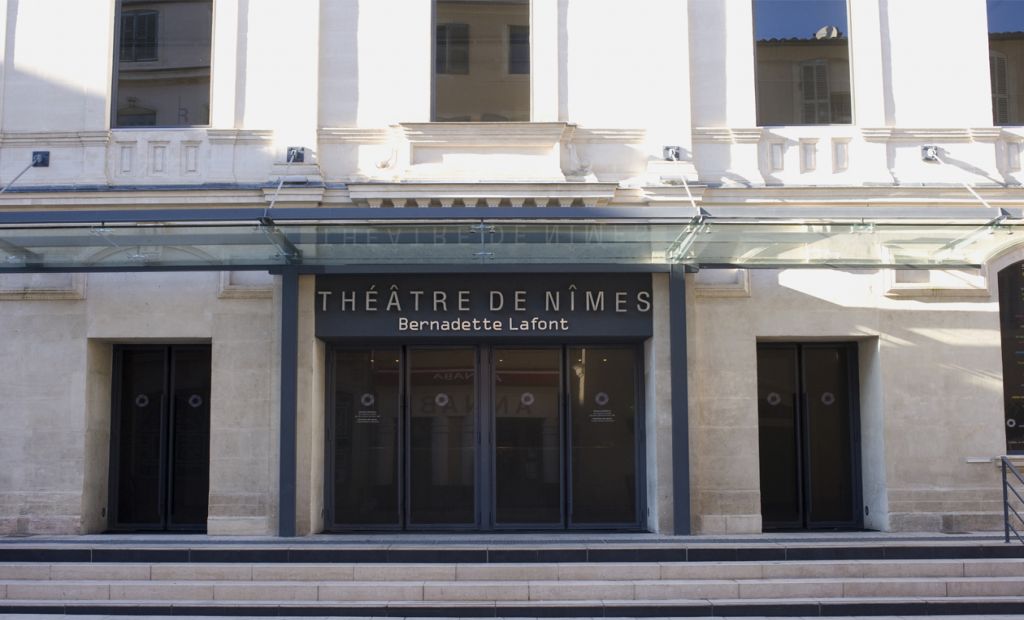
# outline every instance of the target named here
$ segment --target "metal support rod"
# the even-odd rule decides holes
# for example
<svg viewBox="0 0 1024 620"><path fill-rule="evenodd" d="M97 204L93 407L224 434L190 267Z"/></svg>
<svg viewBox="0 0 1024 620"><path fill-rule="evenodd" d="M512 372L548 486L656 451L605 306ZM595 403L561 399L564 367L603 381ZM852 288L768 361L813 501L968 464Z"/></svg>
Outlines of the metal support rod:
<svg viewBox="0 0 1024 620"><path fill-rule="evenodd" d="M674 535L690 535L692 531L690 508L690 459L688 405L686 297L685 268L681 265L672 265L669 275L669 333L671 365L672 468L674 529Z"/></svg>
<svg viewBox="0 0 1024 620"><path fill-rule="evenodd" d="M1007 476L1007 461L1006 457L1001 457L1002 486L1004 521L1004 542L1009 544L1010 540L1009 533L1010 528L1009 517L1009 505L1007 487L1008 483Z"/></svg>
<svg viewBox="0 0 1024 620"><path fill-rule="evenodd" d="M32 162L31 162L22 170L8 183L0 190L0 194L4 193L20 179L24 174L28 172L31 168L36 166L36 162L34 158Z"/></svg>
<svg viewBox="0 0 1024 620"><path fill-rule="evenodd" d="M298 271L294 269L282 270L280 383L279 516L278 534L282 537L292 537L296 535L297 430L298 354Z"/></svg>

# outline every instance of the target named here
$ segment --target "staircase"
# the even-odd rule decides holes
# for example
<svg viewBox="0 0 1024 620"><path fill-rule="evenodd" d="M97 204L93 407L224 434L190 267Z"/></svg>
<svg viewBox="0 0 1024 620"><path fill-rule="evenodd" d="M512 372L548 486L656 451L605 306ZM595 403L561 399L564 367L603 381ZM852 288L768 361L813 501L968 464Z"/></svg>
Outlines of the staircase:
<svg viewBox="0 0 1024 620"><path fill-rule="evenodd" d="M627 543L605 542L563 543L555 536L538 543L506 545L452 543L451 536L432 543L343 545L333 540L287 545L278 540L230 544L215 542L84 543L75 541L44 544L0 541L0 613L40 614L239 615L259 616L292 615L519 617L559 616L578 617L705 616L751 615L778 616L1024 614L1024 546L1002 544L990 539L824 542L772 542L759 538L708 543L696 538Z"/></svg>

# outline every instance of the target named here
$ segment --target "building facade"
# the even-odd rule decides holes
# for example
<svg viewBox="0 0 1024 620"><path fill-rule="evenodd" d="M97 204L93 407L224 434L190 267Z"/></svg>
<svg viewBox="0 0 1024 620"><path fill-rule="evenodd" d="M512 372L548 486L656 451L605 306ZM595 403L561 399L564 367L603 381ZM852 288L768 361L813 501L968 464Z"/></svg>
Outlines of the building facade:
<svg viewBox="0 0 1024 620"><path fill-rule="evenodd" d="M170 530L247 535L394 530L600 530L711 534L823 529L948 532L1000 528L1002 507L996 456L1024 453L1024 380L1016 348L1024 341L1022 191L1024 2L1016 0L488 0L0 0L0 255L0 535Z"/></svg>

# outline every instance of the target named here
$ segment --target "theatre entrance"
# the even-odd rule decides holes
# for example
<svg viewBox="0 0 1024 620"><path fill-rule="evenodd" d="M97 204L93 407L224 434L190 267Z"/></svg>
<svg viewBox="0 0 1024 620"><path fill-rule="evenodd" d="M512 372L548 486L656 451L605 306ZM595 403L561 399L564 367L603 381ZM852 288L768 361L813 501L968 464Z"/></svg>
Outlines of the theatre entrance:
<svg viewBox="0 0 1024 620"><path fill-rule="evenodd" d="M326 528L330 530L370 529L455 530L637 529L640 525L640 454L639 351L637 346L477 346L331 347L328 353Z"/></svg>
<svg viewBox="0 0 1024 620"><path fill-rule="evenodd" d="M211 350L208 345L180 345L176 346L119 346L114 348L110 475L110 527L116 530L153 530L202 531L206 529L208 507L210 420Z"/></svg>
<svg viewBox="0 0 1024 620"><path fill-rule="evenodd" d="M856 349L854 344L810 343L795 344L765 343L757 347L761 507L763 530L824 529L856 529L862 527L859 457L859 424L857 412Z"/></svg>

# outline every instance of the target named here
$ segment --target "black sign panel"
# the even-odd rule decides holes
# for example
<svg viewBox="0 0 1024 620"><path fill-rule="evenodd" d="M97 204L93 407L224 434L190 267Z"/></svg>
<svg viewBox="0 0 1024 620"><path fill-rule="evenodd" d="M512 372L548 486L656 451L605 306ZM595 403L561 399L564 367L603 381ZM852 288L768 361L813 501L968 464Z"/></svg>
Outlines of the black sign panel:
<svg viewBox="0 0 1024 620"><path fill-rule="evenodd" d="M316 286L316 335L321 338L405 339L432 338L463 340L486 338L521 339L556 338L622 338L637 339L651 336L653 304L650 275L614 274L551 275L547 274L462 274L458 275L318 276Z"/></svg>

